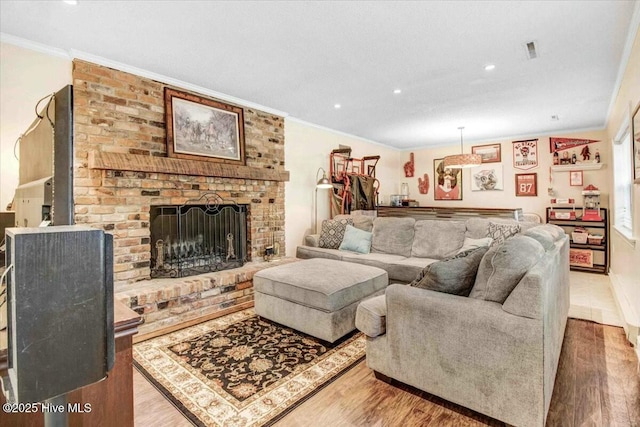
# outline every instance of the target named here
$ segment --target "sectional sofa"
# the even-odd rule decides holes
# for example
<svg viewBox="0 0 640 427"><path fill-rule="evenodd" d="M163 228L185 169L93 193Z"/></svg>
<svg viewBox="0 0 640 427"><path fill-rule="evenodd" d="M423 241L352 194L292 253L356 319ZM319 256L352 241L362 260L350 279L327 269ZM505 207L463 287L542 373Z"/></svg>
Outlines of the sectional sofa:
<svg viewBox="0 0 640 427"><path fill-rule="evenodd" d="M353 217L349 220L362 229L371 225L371 254L357 254L342 250L315 247L319 237L311 237L296 251L299 258L321 257L381 267L388 272L391 281L384 294L362 301L357 308L355 324L367 337L367 364L379 378L397 380L512 425L523 426L543 426L549 409L569 308L569 239L559 227L503 220L499 221L475 218L464 221L432 220L416 221L410 218L378 218L371 220ZM415 287L420 274L446 264L467 245L477 243L490 236L500 241L484 251L471 287L463 296ZM413 286L402 284L411 281Z"/></svg>

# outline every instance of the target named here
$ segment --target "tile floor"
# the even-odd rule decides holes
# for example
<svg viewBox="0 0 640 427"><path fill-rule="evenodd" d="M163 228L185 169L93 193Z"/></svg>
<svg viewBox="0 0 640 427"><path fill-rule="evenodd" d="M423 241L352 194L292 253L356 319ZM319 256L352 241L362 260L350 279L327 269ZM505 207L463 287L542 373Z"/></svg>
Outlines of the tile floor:
<svg viewBox="0 0 640 427"><path fill-rule="evenodd" d="M613 294L609 277L606 275L572 271L570 273L570 298L571 304L569 312L569 317L593 321L598 323L616 326L623 326L622 318L618 310Z"/></svg>

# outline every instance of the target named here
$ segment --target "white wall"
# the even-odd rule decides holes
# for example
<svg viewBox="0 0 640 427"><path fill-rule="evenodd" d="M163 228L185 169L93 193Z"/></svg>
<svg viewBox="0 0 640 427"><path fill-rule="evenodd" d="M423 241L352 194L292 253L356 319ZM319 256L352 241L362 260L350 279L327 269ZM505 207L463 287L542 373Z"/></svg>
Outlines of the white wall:
<svg viewBox="0 0 640 427"><path fill-rule="evenodd" d="M640 326L640 241L640 188L640 184L634 184L633 189L632 201L633 211L633 225L635 242L624 237L612 228L612 239L611 243L612 255L611 275L616 297L623 310L627 326L627 334L632 330L636 335ZM630 115L633 110L640 102L640 30L636 30L634 42L625 72L606 129L611 147L613 144L613 140L625 120L630 119ZM632 342L636 341L636 336L629 336Z"/></svg>
<svg viewBox="0 0 640 427"><path fill-rule="evenodd" d="M72 82L72 64L70 59L45 54L6 43L0 43L0 198L0 210L4 210L13 198L15 190L18 184L18 172L19 164L13 153L14 144L20 135L27 130L36 117L34 108L39 99L58 90ZM39 105L42 109L45 104Z"/></svg>
<svg viewBox="0 0 640 427"><path fill-rule="evenodd" d="M553 158L549 148L549 136L538 137L538 167L530 170L518 170L513 167L513 139L485 142L478 144L464 142L464 153L470 153L472 145L501 144L501 163L486 164L483 166L502 166L504 186L504 191L471 191L471 170L463 169L463 199L459 201L434 201L434 183L436 179L434 171L433 161L448 155L459 153L460 149L459 145L427 149L415 150L415 176L411 178L401 178L403 182L408 182L410 190L410 197L418 200L421 206L495 208L522 208L524 213L535 213L541 216L543 221L552 196L548 195L548 188L553 187L557 198L575 198L577 205L581 206L582 202L581 192L583 188L569 185L569 172L551 172L550 167L553 163ZM607 207L607 201L610 185L609 171L611 167L611 156L606 134L603 130L577 133L552 135L556 137L589 139L602 141L589 145L593 161L596 150L599 151L603 168L596 171L584 171L584 185L593 184L602 191L602 207ZM515 197L515 173L537 173L537 197ZM418 177L422 178L424 173L428 174L430 182L428 195L418 194ZM410 153L406 152L401 155L403 162L408 161ZM582 147L573 150L578 156ZM536 135L525 139L536 139ZM551 176L554 182L549 182Z"/></svg>
<svg viewBox="0 0 640 427"><path fill-rule="evenodd" d="M285 225L286 255L295 256L297 246L303 243L304 236L311 233L314 223L314 193L318 168L322 167L329 173L329 154L341 144L352 147L352 155L355 159L370 155L380 155L381 157L376 169L376 177L380 182L380 193L383 199L389 200L389 195L399 193L399 175L401 167L399 151L364 140L327 129L318 127L289 118L285 122L285 167L290 173L290 181L285 184ZM329 217L329 190L318 190L318 223Z"/></svg>

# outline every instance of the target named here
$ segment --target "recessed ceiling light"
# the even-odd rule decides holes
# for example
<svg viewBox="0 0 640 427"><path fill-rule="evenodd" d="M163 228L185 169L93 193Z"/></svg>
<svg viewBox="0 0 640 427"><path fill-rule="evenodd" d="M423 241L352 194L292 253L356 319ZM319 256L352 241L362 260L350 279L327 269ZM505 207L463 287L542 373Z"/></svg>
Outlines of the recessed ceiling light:
<svg viewBox="0 0 640 427"><path fill-rule="evenodd" d="M395 94L399 94L402 93L402 90L400 89L396 89L392 92Z"/></svg>
<svg viewBox="0 0 640 427"><path fill-rule="evenodd" d="M65 3L71 5L77 5L78 3L78 1L76 0L63 0L64 2Z"/></svg>
<svg viewBox="0 0 640 427"><path fill-rule="evenodd" d="M341 108L341 104L334 104L334 108L336 109L340 109Z"/></svg>
<svg viewBox="0 0 640 427"><path fill-rule="evenodd" d="M495 69L495 65L493 64L489 64L484 67L485 72L486 71L490 71Z"/></svg>

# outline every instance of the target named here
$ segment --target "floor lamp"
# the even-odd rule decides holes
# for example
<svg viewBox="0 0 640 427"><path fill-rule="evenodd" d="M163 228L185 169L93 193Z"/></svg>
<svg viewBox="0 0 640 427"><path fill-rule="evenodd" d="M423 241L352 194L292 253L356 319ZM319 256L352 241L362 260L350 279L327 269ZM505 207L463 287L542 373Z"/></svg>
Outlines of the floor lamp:
<svg viewBox="0 0 640 427"><path fill-rule="evenodd" d="M313 234L317 233L318 218L318 209L317 205L318 195L318 189L328 189L334 187L326 176L326 172L321 166L316 173L316 179L317 183L315 189L315 201L314 205L315 209L314 230ZM323 174L322 178L318 179L321 170Z"/></svg>

